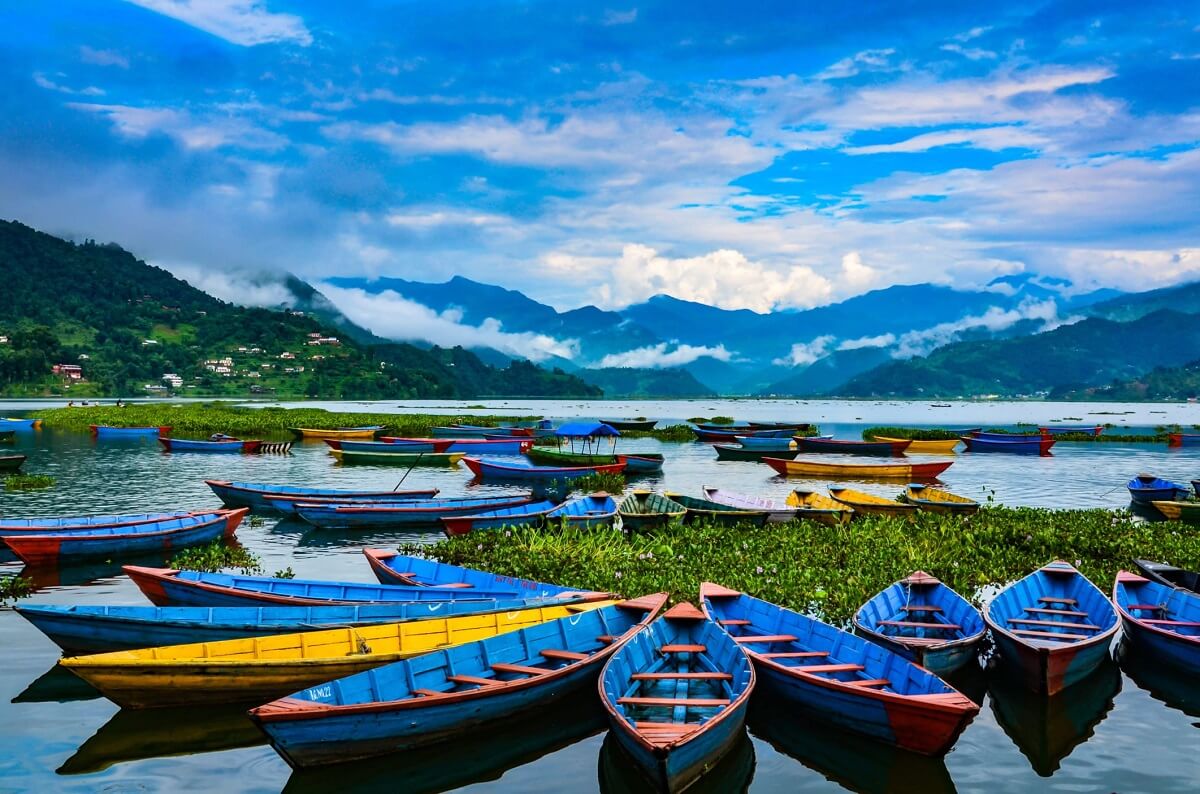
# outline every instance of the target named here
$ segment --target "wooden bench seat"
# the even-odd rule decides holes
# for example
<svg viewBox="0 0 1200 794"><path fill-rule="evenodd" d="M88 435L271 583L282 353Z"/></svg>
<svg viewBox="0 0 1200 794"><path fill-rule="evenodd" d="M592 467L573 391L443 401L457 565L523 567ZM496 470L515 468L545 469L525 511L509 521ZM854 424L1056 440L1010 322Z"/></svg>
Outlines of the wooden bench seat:
<svg viewBox="0 0 1200 794"><path fill-rule="evenodd" d="M907 612L939 612L943 611L940 606L930 605L906 605L900 608Z"/></svg>
<svg viewBox="0 0 1200 794"><path fill-rule="evenodd" d="M715 672L677 672L675 673L636 673L631 676L631 680L638 681L679 680L720 680L731 681L733 677L731 673Z"/></svg>
<svg viewBox="0 0 1200 794"><path fill-rule="evenodd" d="M741 644L770 643L783 642L792 642L796 640L797 636L786 634L778 635L752 635L733 637L735 641Z"/></svg>
<svg viewBox="0 0 1200 794"><path fill-rule="evenodd" d="M1088 613L1084 612L1050 608L1028 607L1024 610L1029 613L1067 617L1075 617L1084 618L1088 617Z"/></svg>
<svg viewBox="0 0 1200 794"><path fill-rule="evenodd" d="M1152 625L1184 627L1200 627L1200 621L1175 620L1165 619L1144 619L1141 622Z"/></svg>
<svg viewBox="0 0 1200 794"><path fill-rule="evenodd" d="M900 621L882 620L877 623L882 626L929 629L954 630L960 630L962 627L958 624L912 621Z"/></svg>
<svg viewBox="0 0 1200 794"><path fill-rule="evenodd" d="M891 685L890 679L859 679L846 682L847 683L854 686L867 687L884 687Z"/></svg>
<svg viewBox="0 0 1200 794"><path fill-rule="evenodd" d="M1082 623L1076 623L1064 621L1056 621L1037 619L1032 619L1010 618L1008 622L1014 624L1054 627L1059 627L1086 630L1097 631L1102 628L1098 625Z"/></svg>
<svg viewBox="0 0 1200 794"><path fill-rule="evenodd" d="M652 707L715 707L729 705L730 700L726 698L685 698L681 699L652 697L622 697L616 702L620 705Z"/></svg>
<svg viewBox="0 0 1200 794"><path fill-rule="evenodd" d="M702 653L707 651L707 646L700 644L668 644L661 646L660 651L664 653Z"/></svg>
<svg viewBox="0 0 1200 794"><path fill-rule="evenodd" d="M552 672L549 669L523 665L504 663L497 663L490 665L492 670L498 673L508 673L534 675L540 675Z"/></svg>
<svg viewBox="0 0 1200 794"><path fill-rule="evenodd" d="M1162 605L1154 604L1131 604L1127 607L1130 610L1166 611L1166 607Z"/></svg>
<svg viewBox="0 0 1200 794"><path fill-rule="evenodd" d="M804 672L815 673L852 672L862 671L866 668L863 665L847 663L845 664L805 665L794 668Z"/></svg>
<svg viewBox="0 0 1200 794"><path fill-rule="evenodd" d="M588 658L588 654L557 649L545 649L540 651L541 656L551 659L559 659L571 661L579 661Z"/></svg>
<svg viewBox="0 0 1200 794"><path fill-rule="evenodd" d="M428 689L413 689L411 694L424 697L439 696L445 694L447 694L440 691Z"/></svg>
<svg viewBox="0 0 1200 794"><path fill-rule="evenodd" d="M828 652L818 651L802 651L800 652L786 652L764 653L757 654L760 658L771 659L798 658L821 658L829 656Z"/></svg>
<svg viewBox="0 0 1200 794"><path fill-rule="evenodd" d="M595 638L599 642L606 645L613 643L615 641L615 637L612 635L600 635Z"/></svg>
<svg viewBox="0 0 1200 794"><path fill-rule="evenodd" d="M1073 606L1077 605L1076 599L1044 596L1038 599L1039 602L1044 603L1064 604Z"/></svg>
<svg viewBox="0 0 1200 794"><path fill-rule="evenodd" d="M1089 639L1088 635L1081 635L1032 630L1014 629L1010 633L1023 636L1036 637L1064 642L1072 642L1084 639Z"/></svg>
<svg viewBox="0 0 1200 794"><path fill-rule="evenodd" d="M482 686L491 686L504 683L495 679L469 675L452 675L447 677L448 680L457 684L466 684Z"/></svg>
<svg viewBox="0 0 1200 794"><path fill-rule="evenodd" d="M648 721L639 721L634 723L635 729L640 732L658 734L658 733L671 734L680 734L689 732L700 726L698 724L676 723L667 723Z"/></svg>
<svg viewBox="0 0 1200 794"><path fill-rule="evenodd" d="M742 626L751 625L751 621L746 619L723 619L718 621L719 624L723 626Z"/></svg>

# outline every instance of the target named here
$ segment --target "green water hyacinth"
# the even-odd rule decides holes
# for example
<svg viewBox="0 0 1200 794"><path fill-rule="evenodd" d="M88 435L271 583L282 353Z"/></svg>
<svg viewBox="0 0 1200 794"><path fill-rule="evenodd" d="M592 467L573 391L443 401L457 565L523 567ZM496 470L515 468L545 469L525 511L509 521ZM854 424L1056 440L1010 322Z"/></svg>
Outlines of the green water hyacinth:
<svg viewBox="0 0 1200 794"><path fill-rule="evenodd" d="M183 549L173 557L168 564L171 568L211 573L216 573L235 568L243 575L252 576L260 576L264 574L261 558L254 553L240 546L227 545L219 540L206 546Z"/></svg>
<svg viewBox="0 0 1200 794"><path fill-rule="evenodd" d="M5 491L24 491L42 489L53 487L56 483L56 479L50 475L18 474L9 476L4 479Z"/></svg>

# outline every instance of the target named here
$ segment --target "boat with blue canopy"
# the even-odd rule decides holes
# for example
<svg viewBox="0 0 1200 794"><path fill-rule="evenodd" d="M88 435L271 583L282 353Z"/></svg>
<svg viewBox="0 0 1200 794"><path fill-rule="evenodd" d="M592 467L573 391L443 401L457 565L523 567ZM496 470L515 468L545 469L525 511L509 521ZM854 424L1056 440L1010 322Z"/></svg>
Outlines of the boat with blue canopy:
<svg viewBox="0 0 1200 794"><path fill-rule="evenodd" d="M1168 587L1133 573L1121 571L1116 576L1112 598L1122 619L1125 637L1149 657L1194 675L1200 674L1200 595L1182 588Z"/></svg>
<svg viewBox="0 0 1200 794"><path fill-rule="evenodd" d="M389 502L431 499L440 492L437 488L401 490L357 490L322 488L251 482L215 480L204 481L219 499L228 507L248 507L258 510L278 510L280 503L307 500L334 500L360 503L369 502Z"/></svg>
<svg viewBox="0 0 1200 794"><path fill-rule="evenodd" d="M295 514L305 521L321 529L352 529L397 526L438 526L443 517L469 515L487 511L527 505L535 500L526 493L487 497L432 499L355 504L338 501L320 502L294 502Z"/></svg>
<svg viewBox="0 0 1200 794"><path fill-rule="evenodd" d="M1143 473L1137 475L1126 484L1133 502L1148 503L1155 501L1167 501L1186 500L1190 494L1189 489L1185 485L1161 478L1151 474Z"/></svg>

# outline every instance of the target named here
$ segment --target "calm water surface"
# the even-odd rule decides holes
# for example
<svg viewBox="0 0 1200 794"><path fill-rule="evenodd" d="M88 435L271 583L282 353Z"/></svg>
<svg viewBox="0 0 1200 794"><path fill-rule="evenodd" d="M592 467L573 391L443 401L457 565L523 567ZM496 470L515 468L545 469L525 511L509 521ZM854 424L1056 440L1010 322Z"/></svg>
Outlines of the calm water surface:
<svg viewBox="0 0 1200 794"><path fill-rule="evenodd" d="M605 739L604 722L590 695L466 745L315 775L294 775L236 708L124 713L69 674L56 673L57 648L10 610L0 610L0 791L360 791L636 791L637 778ZM947 758L935 761L892 751L821 726L758 711L751 715L751 734L707 780L703 790L773 792L849 789L863 791L1196 791L1200 767L1200 687L1134 658L1125 658L1049 703L981 673L953 682L984 706ZM347 487L394 487L403 469L335 466L322 444L302 443L288 456L215 456L160 453L151 439L97 444L85 436L44 431L20 437L14 446L29 457L26 471L55 475L58 485L46 492L0 493L0 514L11 516L212 507L218 504L202 480L216 478ZM674 419L722 414L752 419L787 418L813 421L839 438L857 438L862 427L875 424L975 426L1060 420L1115 423L1132 430L1166 423L1195 424L1200 418L1196 405L1147 406L1032 403L957 403L948 408L902 403L701 400L663 403L495 402L471 410L539 414L555 417L641 415ZM1053 458L961 454L942 479L955 492L1012 505L1121 508L1129 503L1123 482L1143 469L1184 481L1200 476L1200 450L1168 451L1162 444L1058 444ZM359 549L410 540L435 541L438 536L395 533L348 536L307 531L303 524L268 519L259 526L242 525L238 539L262 557L267 571L291 567L299 577L372 581ZM780 497L804 481L784 481L762 464L716 461L710 446L638 440L622 443L622 449L666 452L664 476L644 484L696 493L703 484ZM43 603L146 604L116 565L38 574L39 591L30 601ZM505 490L471 484L467 470L415 469L404 486L435 485L447 496ZM467 403L440 402L328 404L343 410L465 411ZM864 489L893 496L898 486L863 484ZM0 415L35 406L0 403ZM0 563L0 573L16 573L20 565Z"/></svg>

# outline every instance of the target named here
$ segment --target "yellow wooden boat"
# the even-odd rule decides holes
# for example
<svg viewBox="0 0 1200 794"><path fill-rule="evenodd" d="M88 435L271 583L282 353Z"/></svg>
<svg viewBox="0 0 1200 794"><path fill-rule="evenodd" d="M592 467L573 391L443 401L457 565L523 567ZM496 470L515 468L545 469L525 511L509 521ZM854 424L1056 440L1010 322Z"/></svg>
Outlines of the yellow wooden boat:
<svg viewBox="0 0 1200 794"><path fill-rule="evenodd" d="M905 450L905 454L937 454L944 455L955 454L956 447L960 442L959 438L940 440L913 440ZM872 440L882 442L901 442L908 439L879 436L872 436Z"/></svg>
<svg viewBox="0 0 1200 794"><path fill-rule="evenodd" d="M953 461L945 461L914 463L901 459L896 462L872 464L830 463L805 460L786 460L765 456L762 461L784 476L820 477L846 479L902 479L909 482L920 480L934 479L952 465Z"/></svg>
<svg viewBox="0 0 1200 794"><path fill-rule="evenodd" d="M364 426L362 427L327 429L305 428L289 428L290 432L298 438L307 439L373 439L376 435L384 430L384 426Z"/></svg>
<svg viewBox="0 0 1200 794"><path fill-rule="evenodd" d="M914 483L909 484L903 496L906 502L912 504L921 510L942 514L970 515L976 513L980 507L979 503L966 497L960 496L942 489Z"/></svg>
<svg viewBox="0 0 1200 794"><path fill-rule="evenodd" d="M475 641L616 603L610 600L566 605L533 607L513 611L407 621L400 623L167 646L66 658L59 662L121 706L129 709L229 702L264 702L314 685L432 651Z"/></svg>
<svg viewBox="0 0 1200 794"><path fill-rule="evenodd" d="M847 488L830 487L830 493L834 500L853 508L856 515L882 515L911 517L916 511L916 507L911 504L899 502L875 495Z"/></svg>
<svg viewBox="0 0 1200 794"><path fill-rule="evenodd" d="M1167 520L1179 520L1191 523L1200 523L1200 502L1190 501L1160 501L1150 502Z"/></svg>
<svg viewBox="0 0 1200 794"><path fill-rule="evenodd" d="M831 526L844 525L851 520L854 514L854 509L823 494L814 491L802 489L796 489L786 498L786 504L797 509L796 518L813 520Z"/></svg>

